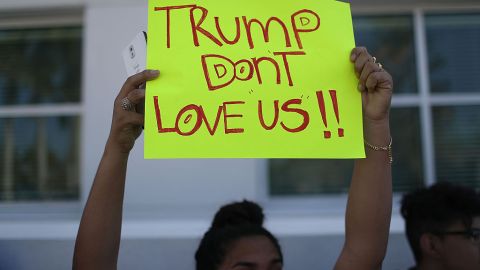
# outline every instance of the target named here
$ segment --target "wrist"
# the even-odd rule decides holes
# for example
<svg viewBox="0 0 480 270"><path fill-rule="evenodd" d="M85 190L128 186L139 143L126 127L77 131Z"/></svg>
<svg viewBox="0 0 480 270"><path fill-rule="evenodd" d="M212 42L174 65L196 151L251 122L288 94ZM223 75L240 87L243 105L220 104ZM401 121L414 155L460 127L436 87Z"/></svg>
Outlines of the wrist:
<svg viewBox="0 0 480 270"><path fill-rule="evenodd" d="M107 155L113 155L122 158L128 158L131 148L122 147L121 145L117 143L111 138L110 137L107 141L107 142L104 149L104 154Z"/></svg>
<svg viewBox="0 0 480 270"><path fill-rule="evenodd" d="M374 118L368 117L364 115L363 119L364 125L364 127L366 127L370 125L374 127L377 126L381 126L388 125L389 123L389 112L388 112L382 117Z"/></svg>
<svg viewBox="0 0 480 270"><path fill-rule="evenodd" d="M375 145L385 146L389 144L391 140L391 136L388 117L379 120L364 119L364 139L369 143Z"/></svg>

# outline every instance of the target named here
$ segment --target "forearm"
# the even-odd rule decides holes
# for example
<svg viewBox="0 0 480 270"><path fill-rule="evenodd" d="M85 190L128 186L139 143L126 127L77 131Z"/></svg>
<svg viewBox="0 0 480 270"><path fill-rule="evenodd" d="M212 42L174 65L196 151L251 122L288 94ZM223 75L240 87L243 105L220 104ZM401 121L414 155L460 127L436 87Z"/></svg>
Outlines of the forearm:
<svg viewBox="0 0 480 270"><path fill-rule="evenodd" d="M347 207L346 220L346 242L345 247L352 252L359 253L354 255L365 259L367 264L377 265L380 266L385 255L388 239L391 215L392 199L392 189L391 166L387 151L376 151L366 146L366 158L358 160L355 163ZM375 123L366 123L364 131L365 140L371 144L377 146L387 146L390 142L391 137L388 120Z"/></svg>
<svg viewBox="0 0 480 270"><path fill-rule="evenodd" d="M126 173L128 154L117 151L107 143L105 150L100 163L83 213L76 241L74 257L74 269L115 269L117 260L121 233L122 213Z"/></svg>
<svg viewBox="0 0 480 270"><path fill-rule="evenodd" d="M75 246L73 265L73 269L103 270L116 269L121 233L123 203L128 156L141 132L144 124L144 116L136 111L136 106L144 103L145 90L138 88L147 81L157 78L159 74L159 70L146 70L127 78L115 100L113 109L112 124L108 141L93 183L82 217Z"/></svg>

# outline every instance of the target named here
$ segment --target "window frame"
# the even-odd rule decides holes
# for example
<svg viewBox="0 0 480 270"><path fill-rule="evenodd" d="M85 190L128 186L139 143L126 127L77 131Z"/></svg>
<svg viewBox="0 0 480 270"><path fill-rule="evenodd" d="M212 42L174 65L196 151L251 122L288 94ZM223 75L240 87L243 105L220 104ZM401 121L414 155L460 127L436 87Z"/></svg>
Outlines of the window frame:
<svg viewBox="0 0 480 270"><path fill-rule="evenodd" d="M78 144L78 165L79 197L73 200L45 201L0 201L0 220L10 220L28 218L49 220L53 218L59 219L72 217L79 218L82 200L81 191L83 170L82 161L82 139L79 135ZM83 10L78 8L73 8L67 9L58 8L46 10L34 10L6 12L4 11L0 12L0 30L13 29L35 29L49 27L67 27L71 26L84 27ZM0 106L0 118L8 119L48 117L54 116L57 117L69 117L74 116L78 117L80 131L83 130L83 119L84 111L82 95L78 103L59 103L24 105L8 105ZM81 61L84 61L83 57L84 53L84 40L82 37L82 54ZM83 94L83 82L79 87L81 92ZM83 80L83 74L81 74L81 83ZM82 35L84 36L84 29Z"/></svg>

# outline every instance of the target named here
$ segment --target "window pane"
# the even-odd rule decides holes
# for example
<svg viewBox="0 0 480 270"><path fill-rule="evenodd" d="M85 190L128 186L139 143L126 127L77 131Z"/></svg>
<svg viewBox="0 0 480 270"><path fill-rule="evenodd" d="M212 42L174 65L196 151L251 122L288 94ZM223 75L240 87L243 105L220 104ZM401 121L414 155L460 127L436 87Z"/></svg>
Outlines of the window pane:
<svg viewBox="0 0 480 270"><path fill-rule="evenodd" d="M338 193L342 193L347 192L353 167L353 162L349 160L323 160L279 159L270 161L270 193L272 196L293 195L304 195ZM393 151L394 158L393 173L394 190L398 192L413 190L423 185L423 168L420 133L419 112L419 108L393 108L391 114L391 123L392 137L394 138Z"/></svg>
<svg viewBox="0 0 480 270"><path fill-rule="evenodd" d="M480 128L477 123L480 123L480 105L475 106L467 106L437 107L433 109L434 117L435 146L436 156L436 163L437 177L439 181L451 181L475 187L480 187Z"/></svg>
<svg viewBox="0 0 480 270"><path fill-rule="evenodd" d="M356 42L357 46L363 46L367 47L370 53L377 58L392 75L395 81L395 93L417 93L417 87L414 34L412 16L355 16L353 20L354 25Z"/></svg>
<svg viewBox="0 0 480 270"><path fill-rule="evenodd" d="M480 61L480 14L464 14L462 15L431 15L426 17L427 35L431 86L432 92L442 93L449 92L480 92Z"/></svg>
<svg viewBox="0 0 480 270"><path fill-rule="evenodd" d="M403 192L410 191L423 186L423 166L422 149L420 127L420 114L418 108L393 108L391 112L390 123L393 141L392 145L394 162L392 167L393 187L395 192Z"/></svg>
<svg viewBox="0 0 480 270"><path fill-rule="evenodd" d="M353 167L353 161L349 160L343 160L291 159L276 159L270 161L270 193L272 196L281 195L306 195L332 193L341 193L347 191L349 184Z"/></svg>
<svg viewBox="0 0 480 270"><path fill-rule="evenodd" d="M53 200L78 199L79 194L78 179L78 145L79 123L78 117L52 117L48 118L16 118L0 119L0 155L2 156L0 170L0 200Z"/></svg>
<svg viewBox="0 0 480 270"><path fill-rule="evenodd" d="M64 28L0 30L0 105L39 104L69 102L80 102L81 54L81 27L66 27Z"/></svg>

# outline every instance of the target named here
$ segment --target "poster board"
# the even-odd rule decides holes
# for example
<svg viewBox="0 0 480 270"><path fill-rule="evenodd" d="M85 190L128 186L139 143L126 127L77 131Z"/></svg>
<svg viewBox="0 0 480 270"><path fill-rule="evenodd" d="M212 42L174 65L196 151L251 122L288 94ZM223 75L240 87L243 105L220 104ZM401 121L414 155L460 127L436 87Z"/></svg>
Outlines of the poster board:
<svg viewBox="0 0 480 270"><path fill-rule="evenodd" d="M269 1L242 0L238 2L211 0L186 1L182 0L149 0L148 17L147 69L158 69L161 73L158 79L147 83L144 154L146 159L164 158L364 158L361 100L353 65L349 60L351 51L355 45L349 4L333 0Z"/></svg>

